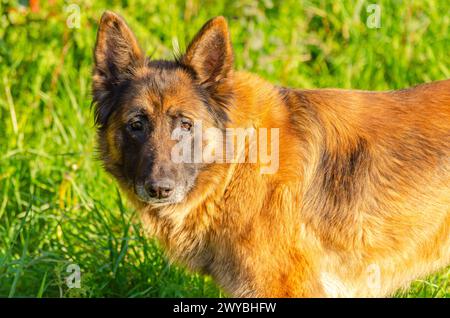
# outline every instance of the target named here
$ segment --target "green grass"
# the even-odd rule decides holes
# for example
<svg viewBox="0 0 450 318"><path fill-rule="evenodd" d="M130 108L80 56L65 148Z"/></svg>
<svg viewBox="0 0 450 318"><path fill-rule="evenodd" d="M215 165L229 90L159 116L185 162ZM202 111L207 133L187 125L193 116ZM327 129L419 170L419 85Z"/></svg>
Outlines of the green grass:
<svg viewBox="0 0 450 318"><path fill-rule="evenodd" d="M368 1L270 1L215 1L123 0L111 5L106 1L74 1L80 8L80 28L68 28L65 23L70 13L64 10L65 3L57 1L51 6L42 0L40 12L30 13L28 8L20 8L18 1L0 0L0 296L21 297L105 297L224 296L210 278L187 272L183 269L167 262L156 242L144 236L139 225L131 221L135 212L124 202L113 180L104 173L96 156L90 91L93 48L97 23L104 9L112 9L123 15L136 33L147 53L159 58L172 58L174 50L184 50L188 41L208 18L222 14L229 19L236 57L236 68L253 71L277 84L300 87L333 87L367 89L394 89L450 77L448 54L450 50L450 3L446 1L377 1L382 7L381 29L368 29L366 22ZM450 297L450 268L423 281L414 282L410 290L397 292L400 297ZM66 267L74 262L82 269L81 289L68 289L65 283Z"/></svg>

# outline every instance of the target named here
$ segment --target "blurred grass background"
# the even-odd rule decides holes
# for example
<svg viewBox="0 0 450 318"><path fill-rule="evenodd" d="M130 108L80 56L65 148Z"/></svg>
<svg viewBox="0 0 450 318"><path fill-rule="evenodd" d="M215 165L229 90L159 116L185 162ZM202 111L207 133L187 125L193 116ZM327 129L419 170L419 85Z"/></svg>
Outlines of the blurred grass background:
<svg viewBox="0 0 450 318"><path fill-rule="evenodd" d="M149 55L159 58L172 58L174 51L183 51L189 40L208 18L222 14L229 20L235 53L236 67L252 71L277 84L306 88L329 87L364 89L397 89L428 81L449 78L450 22L449 1L377 1L381 9L381 28L367 28L369 1L272 0L256 1L145 0L101 1L41 1L37 7L36 2L0 0L0 296L41 297L177 297L224 296L209 277L193 274L167 262L156 242L143 236L139 225L131 221L134 213L121 197L113 180L103 172L95 155L95 143L90 91L93 48L98 20L105 9L114 10L125 17ZM401 297L450 297L450 268L423 280L414 282L411 288L397 293ZM64 282L67 266L73 263L81 266L81 289L69 289ZM69 28L68 24L76 26L79 11L79 27Z"/></svg>

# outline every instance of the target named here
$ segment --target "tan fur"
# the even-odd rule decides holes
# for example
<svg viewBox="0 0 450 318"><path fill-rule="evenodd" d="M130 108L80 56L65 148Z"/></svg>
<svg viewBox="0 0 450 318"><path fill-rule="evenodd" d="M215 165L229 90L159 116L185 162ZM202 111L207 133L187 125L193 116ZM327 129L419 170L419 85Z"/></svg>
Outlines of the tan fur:
<svg viewBox="0 0 450 318"><path fill-rule="evenodd" d="M215 164L200 173L194 187L182 203L157 208L142 203L126 185L121 184L140 211L144 223L150 234L158 237L174 260L213 276L226 291L237 297L362 297L387 296L416 279L450 264L450 80L421 85L410 89L392 92L371 92L347 90L291 90L277 87L252 74L236 71L225 75L234 92L228 127L280 128L280 166L277 173L264 175L259 172L259 164ZM220 18L213 23L227 34L225 21Z"/></svg>
<svg viewBox="0 0 450 318"><path fill-rule="evenodd" d="M241 110L245 114L236 113L235 118L245 118L245 123L236 122L236 126L260 125L264 127L286 127L281 134L284 145L280 145L281 169L275 176L262 176L256 167L246 164L227 167L216 167L200 180L198 188L183 205L159 211L143 208L143 218L153 233L160 237L177 260L181 259L194 269L203 268L210 273L234 296L281 297L347 296L359 297L388 295L411 281L449 264L450 260L450 146L450 81L424 85L408 91L379 93L331 90L300 91L313 105L315 111L330 127L330 140L325 139L321 127L308 127L314 121L306 117L296 124L304 128L289 127L287 115L280 115L286 106L271 86L255 76L244 73L235 73L238 95L236 110ZM374 160L367 173L358 180L360 191L352 204L339 206L339 214L329 216L319 194L321 188L314 183L314 177L319 166L320 148L326 145L338 152L351 147L355 133L367 137L371 154ZM426 135L429 146L441 149L440 157L428 153L419 163L412 152L410 161L399 162L388 154L394 151L425 152L414 139L404 135L409 126ZM371 290L368 286L371 263L380 267L380 290ZM326 272L339 282L329 296L324 289L322 278ZM412 99L403 112L397 111L395 106ZM297 129L308 130L302 141L297 135ZM410 150L397 149L402 144L410 144ZM344 192L348 190L337 186L336 190ZM338 118L347 119L344 124ZM253 113L256 120L249 119Z"/></svg>

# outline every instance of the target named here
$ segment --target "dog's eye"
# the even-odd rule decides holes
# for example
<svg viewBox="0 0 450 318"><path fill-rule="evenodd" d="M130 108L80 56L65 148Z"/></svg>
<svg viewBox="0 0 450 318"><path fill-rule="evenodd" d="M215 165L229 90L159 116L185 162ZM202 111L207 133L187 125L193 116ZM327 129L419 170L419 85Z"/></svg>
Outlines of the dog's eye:
<svg viewBox="0 0 450 318"><path fill-rule="evenodd" d="M192 123L189 121L185 119L184 119L182 120L181 121L181 127L183 130L190 131L192 127Z"/></svg>
<svg viewBox="0 0 450 318"><path fill-rule="evenodd" d="M134 121L130 123L130 126L131 130L136 131L142 131L143 129L143 123L141 121L137 120L138 121Z"/></svg>

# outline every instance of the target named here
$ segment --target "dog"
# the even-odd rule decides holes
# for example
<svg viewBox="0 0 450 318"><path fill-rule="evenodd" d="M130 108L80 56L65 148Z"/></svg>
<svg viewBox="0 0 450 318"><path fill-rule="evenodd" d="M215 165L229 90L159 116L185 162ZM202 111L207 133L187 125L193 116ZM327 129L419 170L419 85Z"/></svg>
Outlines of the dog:
<svg viewBox="0 0 450 318"><path fill-rule="evenodd" d="M193 270L211 275L228 294L235 297L385 297L408 285L411 281L447 266L450 261L450 79L396 91L380 92L332 89L303 90L275 86L255 75L233 69L233 52L226 20L222 17L213 18L202 27L182 55L171 61L147 59L126 22L117 14L107 11L101 16L94 53L93 89L99 153L105 168L115 179L139 213L146 230L161 241L169 257ZM238 137L221 138L239 129L246 131L244 142L234 148L234 161L217 155ZM174 159L175 148L193 152L196 144L215 151L201 153L208 159L192 160ZM268 166L261 153L249 150L269 148L273 153L274 169L262 170ZM197 134L208 135L208 128L216 133L195 141Z"/></svg>

